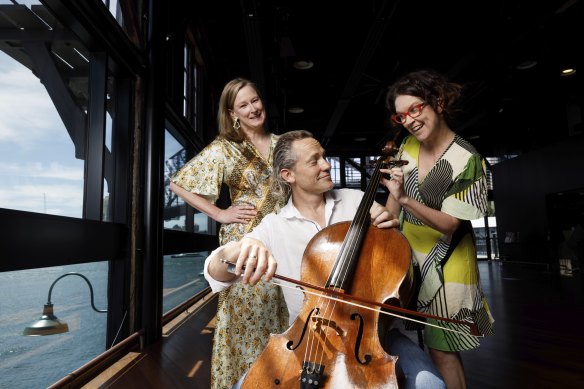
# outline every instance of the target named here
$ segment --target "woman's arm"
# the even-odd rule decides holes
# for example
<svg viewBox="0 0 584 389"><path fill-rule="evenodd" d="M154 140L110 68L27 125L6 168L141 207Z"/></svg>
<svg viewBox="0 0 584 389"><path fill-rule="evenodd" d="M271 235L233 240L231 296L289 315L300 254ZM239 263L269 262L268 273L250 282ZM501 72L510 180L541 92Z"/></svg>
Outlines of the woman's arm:
<svg viewBox="0 0 584 389"><path fill-rule="evenodd" d="M382 177L381 181L390 191L387 202L387 208L392 212L403 208L416 218L432 228L446 235L452 235L457 229L460 223L459 219L440 211L427 206L426 205L407 195L404 189L403 172L402 168L392 168L391 170L381 169L380 171L391 175L390 181Z"/></svg>
<svg viewBox="0 0 584 389"><path fill-rule="evenodd" d="M398 201L399 204L413 216L434 229L446 235L452 235L458 228L460 224L460 220L450 215L435 209L431 208L404 194Z"/></svg>
<svg viewBox="0 0 584 389"><path fill-rule="evenodd" d="M170 189L191 206L220 223L246 223L252 220L256 216L257 212L253 206L245 204L232 206L226 209L222 209L216 206L202 196L196 194L186 190L173 182L170 182Z"/></svg>
<svg viewBox="0 0 584 389"><path fill-rule="evenodd" d="M374 201L370 210L371 219L373 225L379 228L399 228L399 221L395 213L390 212L387 208L378 203Z"/></svg>

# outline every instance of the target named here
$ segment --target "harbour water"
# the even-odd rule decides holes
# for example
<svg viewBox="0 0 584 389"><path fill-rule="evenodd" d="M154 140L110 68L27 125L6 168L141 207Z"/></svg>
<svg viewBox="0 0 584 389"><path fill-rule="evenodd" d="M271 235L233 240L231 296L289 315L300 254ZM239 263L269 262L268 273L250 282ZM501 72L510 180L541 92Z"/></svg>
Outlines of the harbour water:
<svg viewBox="0 0 584 389"><path fill-rule="evenodd" d="M86 282L79 276L68 276L57 281L52 292L51 301L54 305L54 314L69 325L69 332L57 335L29 337L22 335L23 329L41 317L43 306L47 301L49 289L54 280L66 272L79 272L89 279L93 287L96 308L102 310L107 309L107 261L86 264L0 273L0 389L38 389L45 388L77 369L106 350L106 313L99 313L91 309L89 288ZM178 257L165 256L164 275L164 311L168 310L207 285L201 274L205 255L201 253Z"/></svg>

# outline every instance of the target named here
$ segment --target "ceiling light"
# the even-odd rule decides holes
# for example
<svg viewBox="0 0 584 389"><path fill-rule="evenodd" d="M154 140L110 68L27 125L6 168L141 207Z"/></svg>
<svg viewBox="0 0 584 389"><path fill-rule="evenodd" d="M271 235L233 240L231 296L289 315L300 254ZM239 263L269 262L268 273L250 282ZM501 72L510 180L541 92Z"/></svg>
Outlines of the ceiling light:
<svg viewBox="0 0 584 389"><path fill-rule="evenodd" d="M561 76L570 76L576 73L576 69L574 68L567 68L562 70L561 71Z"/></svg>
<svg viewBox="0 0 584 389"><path fill-rule="evenodd" d="M304 112L304 109L302 107L294 106L288 108L288 112L296 114L299 114Z"/></svg>
<svg viewBox="0 0 584 389"><path fill-rule="evenodd" d="M315 65L314 64L312 61L308 61L300 60L299 61L295 61L293 64L293 67L300 70L306 70L311 68Z"/></svg>

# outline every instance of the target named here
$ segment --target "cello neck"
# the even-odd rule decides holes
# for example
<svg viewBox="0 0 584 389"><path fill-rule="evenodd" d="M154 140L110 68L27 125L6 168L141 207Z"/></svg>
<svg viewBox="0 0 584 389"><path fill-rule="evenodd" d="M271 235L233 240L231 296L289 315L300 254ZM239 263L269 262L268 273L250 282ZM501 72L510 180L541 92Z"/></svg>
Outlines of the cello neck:
<svg viewBox="0 0 584 389"><path fill-rule="evenodd" d="M338 254L326 284L326 287L337 288L344 290L349 290L351 285L355 267L359 258L360 250L364 238L370 225L370 209L374 201L381 176L380 168L384 162L384 158L381 158L376 162L374 170L363 197Z"/></svg>

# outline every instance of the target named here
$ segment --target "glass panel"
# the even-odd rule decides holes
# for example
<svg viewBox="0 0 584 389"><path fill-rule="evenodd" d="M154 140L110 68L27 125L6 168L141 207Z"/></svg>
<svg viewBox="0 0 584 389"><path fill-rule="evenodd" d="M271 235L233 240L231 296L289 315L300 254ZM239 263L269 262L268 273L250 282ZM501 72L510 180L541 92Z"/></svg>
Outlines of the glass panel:
<svg viewBox="0 0 584 389"><path fill-rule="evenodd" d="M84 178L84 140L87 103L88 57L86 49L76 41L54 40L41 45L30 41L13 40L0 42L0 156L0 207L19 210L74 217L82 217ZM38 1L28 1L17 4L2 1L2 14L13 21L2 28L25 37L28 30L37 32L45 30L49 36L59 36L63 28ZM38 25L30 26L33 20Z"/></svg>
<svg viewBox="0 0 584 389"><path fill-rule="evenodd" d="M22 389L47 387L105 351L107 313L100 313L93 310L90 303L90 290L85 280L77 275L66 276L55 283L50 299L54 306L54 314L60 320L67 323L69 332L47 336L22 336L23 330L41 317L51 284L62 275L68 272L78 272L87 278L93 287L95 307L99 310L107 310L107 285L108 263L105 261L92 263L27 270L0 273L0 369L1 387Z"/></svg>
<svg viewBox="0 0 584 389"><path fill-rule="evenodd" d="M115 159L112 146L113 126L113 117L116 117L115 112L116 107L115 102L115 88L113 87L115 80L110 74L108 77L106 100L105 133L104 156L106 163L104 163L104 179L102 205L102 221L113 221L113 203L111 200L115 176L115 167L113 162ZM122 128L125 126L121 125L117 128ZM110 164L106 162L110 160ZM111 187L107 184L110 183Z"/></svg>
<svg viewBox="0 0 584 389"><path fill-rule="evenodd" d="M189 53L188 45L186 43L183 51L183 114L187 119L189 118L188 114L189 96L188 88L189 82Z"/></svg>
<svg viewBox="0 0 584 389"><path fill-rule="evenodd" d="M193 112L191 123L194 129L195 133L199 133L199 114L202 110L202 106L203 100L199 98L199 91L201 87L200 83L201 79L199 76L200 69L196 62L193 59L193 65L192 69L193 77L192 103L191 105Z"/></svg>
<svg viewBox="0 0 584 389"><path fill-rule="evenodd" d="M346 183L346 187L351 188L361 188L361 173L356 169L350 163L346 163L345 165ZM351 160L355 162L355 164L359 166L361 162L360 158L351 158Z"/></svg>
<svg viewBox="0 0 584 389"><path fill-rule="evenodd" d="M109 10L112 15L121 26L123 26L123 20L121 8L119 7L118 0L102 0L102 1L106 6Z"/></svg>
<svg viewBox="0 0 584 389"><path fill-rule="evenodd" d="M3 158L0 162L0 207L19 210L75 217L81 217L83 202L83 183L84 161L75 159L75 148L58 114L42 84L30 71L4 53L0 52L0 123L0 154Z"/></svg>
<svg viewBox="0 0 584 389"><path fill-rule="evenodd" d="M209 254L208 250L203 252L189 253L174 255L168 255L164 256L164 267L163 272L164 276L163 283L163 313L167 312L196 294L207 287L208 283L203 276L203 267L205 259Z"/></svg>
<svg viewBox="0 0 584 389"><path fill-rule="evenodd" d="M196 134L198 131L198 113L201 108L200 106L201 102L198 98L199 82L199 70L195 58L195 52L187 41L184 46L183 51L183 104L182 111L183 115L191 125Z"/></svg>
<svg viewBox="0 0 584 389"><path fill-rule="evenodd" d="M183 200L170 190L170 177L186 163L186 150L180 142L167 131L165 131L165 155L164 178L165 186L164 191L165 195L164 202L164 228L186 231L186 225L187 205Z"/></svg>
<svg viewBox="0 0 584 389"><path fill-rule="evenodd" d="M110 190L108 186L108 183L106 179L103 180L104 195L103 199L102 216L102 220L105 221L112 221L111 209L110 196Z"/></svg>
<svg viewBox="0 0 584 389"><path fill-rule="evenodd" d="M327 157L328 162L331 164L331 178L335 186L335 187L339 187L341 182L340 177L340 162L338 157Z"/></svg>
<svg viewBox="0 0 584 389"><path fill-rule="evenodd" d="M164 205L164 228L210 234L212 233L212 223L215 223L208 216L190 207L179 197L170 190L170 177L186 163L186 150L182 144L167 130L165 133L165 192ZM193 217L193 228L187 228L186 217Z"/></svg>
<svg viewBox="0 0 584 389"><path fill-rule="evenodd" d="M477 257L481 259L493 259L499 257L498 246L496 222L496 217L492 216L487 218L486 222L488 223L488 230L485 222L485 218L476 219L471 221L475 235L477 248ZM490 242L491 258L488 258L487 243L487 238Z"/></svg>

